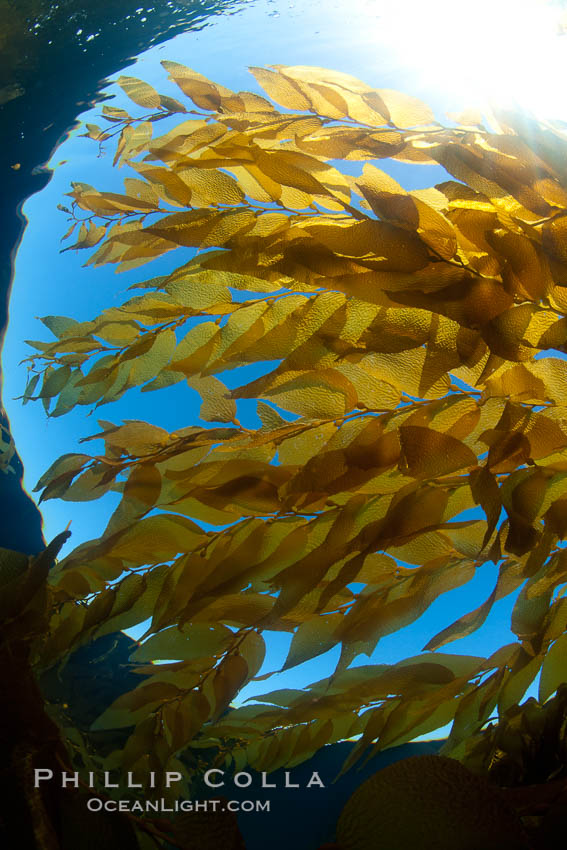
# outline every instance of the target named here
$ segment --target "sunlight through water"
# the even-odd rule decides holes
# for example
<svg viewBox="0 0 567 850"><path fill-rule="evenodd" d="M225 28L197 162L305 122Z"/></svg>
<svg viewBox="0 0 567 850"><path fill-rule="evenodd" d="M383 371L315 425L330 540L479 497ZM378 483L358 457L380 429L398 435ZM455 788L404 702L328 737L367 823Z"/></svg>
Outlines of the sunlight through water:
<svg viewBox="0 0 567 850"><path fill-rule="evenodd" d="M390 46L401 65L419 75L426 86L447 94L457 103L470 107L482 108L488 105L517 108L529 111L541 119L567 120L567 101L564 94L565 76L567 69L567 15L564 4L541 0L478 0L474 4L441 0L423 3L418 0L407 0L400 4L383 4L378 26L380 42Z"/></svg>

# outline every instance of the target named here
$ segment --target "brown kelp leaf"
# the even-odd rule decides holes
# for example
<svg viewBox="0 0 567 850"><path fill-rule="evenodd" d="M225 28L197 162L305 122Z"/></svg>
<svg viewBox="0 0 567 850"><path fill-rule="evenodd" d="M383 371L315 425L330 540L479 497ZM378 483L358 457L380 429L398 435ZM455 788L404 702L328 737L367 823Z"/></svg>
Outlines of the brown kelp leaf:
<svg viewBox="0 0 567 850"><path fill-rule="evenodd" d="M475 454L459 440L447 434L441 433L430 428L410 425L405 425L400 428L400 438L403 455L402 467L405 474L422 478L431 478L441 476L465 468L476 467L477 461Z"/></svg>
<svg viewBox="0 0 567 850"><path fill-rule="evenodd" d="M471 492L476 503L480 505L486 514L487 526L483 542L483 548L487 544L495 529L500 516L502 504L497 481L494 475L485 467L481 467L471 472L470 479Z"/></svg>

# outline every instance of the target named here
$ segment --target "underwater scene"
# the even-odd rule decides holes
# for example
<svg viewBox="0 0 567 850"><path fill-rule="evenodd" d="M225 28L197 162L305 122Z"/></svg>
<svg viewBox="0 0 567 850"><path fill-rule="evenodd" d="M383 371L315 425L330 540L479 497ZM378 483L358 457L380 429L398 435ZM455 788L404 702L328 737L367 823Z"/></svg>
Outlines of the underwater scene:
<svg viewBox="0 0 567 850"><path fill-rule="evenodd" d="M8 685L1 696L0 835L4 847L47 849L357 850L551 848L567 824L567 551L567 106L562 83L567 67L566 2L393 4L378 0L227 0L214 3L44 2L0 0L3 201L2 282L4 292L0 453L0 669Z"/></svg>

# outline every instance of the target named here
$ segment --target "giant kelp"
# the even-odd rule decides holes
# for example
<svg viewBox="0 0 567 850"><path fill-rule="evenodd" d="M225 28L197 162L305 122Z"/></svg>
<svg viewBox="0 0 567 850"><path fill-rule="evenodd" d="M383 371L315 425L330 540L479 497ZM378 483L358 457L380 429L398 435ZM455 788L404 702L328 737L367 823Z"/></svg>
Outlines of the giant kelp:
<svg viewBox="0 0 567 850"><path fill-rule="evenodd" d="M68 207L72 249L95 249L87 264L132 269L180 247L197 249L194 257L167 275L139 282L131 299L86 322L51 315L43 320L56 340L35 343L25 400L41 398L50 416L115 400L135 386L153 392L184 382L202 396L201 420L173 433L143 421L100 422L104 453L65 454L39 481L42 498L91 499L116 490L122 498L101 538L80 545L50 572L50 592L59 605L40 655L51 664L91 638L152 619L145 642L132 657L149 678L116 702L98 721L99 727L135 727L123 751L106 762L129 770L176 769L184 748L216 747L226 763L266 770L300 762L326 743L361 735L351 762L368 746L389 747L454 721L445 752L459 758L497 710L502 717L515 708L541 669L540 699L551 696L564 677L566 555L562 543L567 528L565 378L567 256L564 243L567 203L566 140L558 129L515 114L465 115L444 127L424 104L398 92L375 89L345 74L306 66L251 69L268 96L230 90L175 62L162 63L188 100L179 101L130 76L117 81L144 115L104 105L104 126L88 125L87 134L102 146L117 138L114 163L129 166L122 194L75 182ZM431 638L423 653L394 665L349 666L360 653L372 654L381 638L415 621L438 596L469 581L484 563L494 570L494 589L485 603ZM303 690L275 690L248 706L226 711L235 696L263 665L266 629L294 634L285 670L341 645L335 673ZM440 647L481 627L495 601L521 588L510 624L518 639L485 658L442 653ZM381 159L445 167L450 179L427 190L407 191L374 163ZM231 369L270 361L272 370L230 392L217 375ZM244 427L237 418L238 399L256 399L261 428ZM160 136L158 122L175 114L182 119ZM363 163L359 177L340 167L343 161ZM462 518L473 507L482 519Z"/></svg>

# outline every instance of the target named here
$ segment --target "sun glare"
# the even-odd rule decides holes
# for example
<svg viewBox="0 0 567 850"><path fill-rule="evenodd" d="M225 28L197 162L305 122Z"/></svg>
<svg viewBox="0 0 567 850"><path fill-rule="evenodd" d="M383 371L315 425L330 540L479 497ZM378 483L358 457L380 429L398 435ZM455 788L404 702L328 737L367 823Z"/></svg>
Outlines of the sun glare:
<svg viewBox="0 0 567 850"><path fill-rule="evenodd" d="M399 45L398 55L400 63L419 75L423 84L446 94L461 105L482 107L488 104L523 108L540 118L567 120L567 98L565 94L565 81L567 74L567 17L564 3L551 0L477 0L473 3L456 0L407 0L402 5L385 4L380 19L380 39L390 46Z"/></svg>

